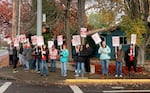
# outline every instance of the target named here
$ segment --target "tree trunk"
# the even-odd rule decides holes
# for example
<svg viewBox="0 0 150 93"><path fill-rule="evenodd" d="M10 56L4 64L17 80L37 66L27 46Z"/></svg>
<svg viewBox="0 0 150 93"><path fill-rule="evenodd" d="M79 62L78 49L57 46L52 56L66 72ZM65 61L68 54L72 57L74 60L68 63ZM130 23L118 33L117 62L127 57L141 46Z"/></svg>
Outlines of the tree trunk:
<svg viewBox="0 0 150 93"><path fill-rule="evenodd" d="M18 19L18 14L19 4L19 0L13 0L13 12L12 25L12 38L15 38L17 33L17 28L18 21L17 17Z"/></svg>
<svg viewBox="0 0 150 93"><path fill-rule="evenodd" d="M144 66L145 62L145 48L141 47L139 47L138 56L138 63L139 65Z"/></svg>
<svg viewBox="0 0 150 93"><path fill-rule="evenodd" d="M67 3L66 13L65 22L66 38L68 38L66 40L68 41L66 41L69 52L69 59L71 62L72 58L72 54L71 41L70 27L70 13L69 9L70 11L70 6L71 0L68 0Z"/></svg>
<svg viewBox="0 0 150 93"><path fill-rule="evenodd" d="M146 24L147 22L147 18L149 14L150 10L149 12L150 7L149 9L150 0L124 0L125 3L126 1L126 6L130 6L128 8L128 12L130 15L129 16L133 19L142 18L145 22ZM142 43L144 44L139 47L138 56L138 64L143 66L145 63L145 49L149 42L149 36L146 36L150 34L147 33L145 37L144 36L145 42ZM147 32L149 32L148 30Z"/></svg>
<svg viewBox="0 0 150 93"><path fill-rule="evenodd" d="M80 33L80 29L81 27L85 27L84 23L84 19L85 9L85 0L78 0L78 33ZM84 38L82 38L82 44L84 44Z"/></svg>

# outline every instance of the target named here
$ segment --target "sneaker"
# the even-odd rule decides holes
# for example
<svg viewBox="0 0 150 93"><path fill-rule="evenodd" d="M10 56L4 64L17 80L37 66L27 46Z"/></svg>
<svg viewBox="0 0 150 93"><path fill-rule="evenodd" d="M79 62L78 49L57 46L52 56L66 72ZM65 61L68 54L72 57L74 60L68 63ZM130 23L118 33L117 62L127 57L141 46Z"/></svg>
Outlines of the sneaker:
<svg viewBox="0 0 150 93"><path fill-rule="evenodd" d="M67 77L67 75L62 75L65 77Z"/></svg>
<svg viewBox="0 0 150 93"><path fill-rule="evenodd" d="M35 72L39 74L41 72L39 71Z"/></svg>
<svg viewBox="0 0 150 93"><path fill-rule="evenodd" d="M80 69L79 72L80 73L81 73Z"/></svg>
<svg viewBox="0 0 150 93"><path fill-rule="evenodd" d="M119 75L119 77L124 77L121 75Z"/></svg>
<svg viewBox="0 0 150 93"><path fill-rule="evenodd" d="M115 75L115 77L118 77L118 75Z"/></svg>
<svg viewBox="0 0 150 93"><path fill-rule="evenodd" d="M16 73L20 71L14 70L13 73Z"/></svg>
<svg viewBox="0 0 150 93"><path fill-rule="evenodd" d="M77 70L75 70L75 73L77 73Z"/></svg>
<svg viewBox="0 0 150 93"><path fill-rule="evenodd" d="M74 76L79 77L79 75L77 74Z"/></svg>

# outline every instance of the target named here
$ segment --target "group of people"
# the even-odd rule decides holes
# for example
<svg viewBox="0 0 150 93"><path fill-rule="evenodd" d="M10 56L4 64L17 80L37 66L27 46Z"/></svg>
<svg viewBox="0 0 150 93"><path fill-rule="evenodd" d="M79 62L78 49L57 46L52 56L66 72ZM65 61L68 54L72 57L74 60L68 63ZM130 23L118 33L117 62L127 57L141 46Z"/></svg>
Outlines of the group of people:
<svg viewBox="0 0 150 93"><path fill-rule="evenodd" d="M123 45L121 45L117 47L117 51L115 52L116 64L116 70L115 77L121 77L123 76L122 73L123 75L122 71L122 67L123 63L126 63L126 65L128 68L128 73L130 77L131 67L132 65L134 69L134 72L137 72L136 68L137 60L137 53L138 55L137 51L137 47L136 49L135 45L131 44L127 51L123 51L122 46ZM108 70L110 57L111 50L109 46L105 44L107 43L104 41L102 41L99 48L98 53L100 54L100 58L102 67L102 75L106 75L107 77L108 73L109 69Z"/></svg>
<svg viewBox="0 0 150 93"><path fill-rule="evenodd" d="M55 48L54 44L51 48L49 48L45 45L41 46L31 46L28 42L27 44L23 44L21 43L19 47L15 47L13 43L11 43L8 49L9 53L10 63L11 66L13 63L13 73L14 73L18 72L16 68L19 61L19 65L24 66L26 67L23 69L27 71L31 69L43 76L45 72L46 76L48 76L49 73L48 62L50 62L50 70L51 72L55 72L56 70L56 62L59 58L61 65L61 76L67 77L67 65L69 58L69 52L66 44L62 45L59 50ZM93 53L92 49L89 45L88 43L86 43L88 44L75 46L75 47L72 52L74 61L75 63L75 76L77 77L79 76L84 77L85 73L86 72L90 74L91 73L90 62L90 57L91 57ZM122 77L122 66L125 61L128 68L129 76L130 74L131 66L133 66L135 72L137 72L136 68L137 56L137 50L134 45L131 44L129 49L125 52L122 50L122 46L117 47L117 50L115 54L116 60L116 72L115 77ZM111 50L109 46L107 45L105 41L102 41L100 45L99 46L98 52L100 55L99 59L100 58L102 69L102 75L106 75L107 76L109 72L109 63Z"/></svg>
<svg viewBox="0 0 150 93"><path fill-rule="evenodd" d="M81 45L75 46L75 49L73 51L73 56L75 64L75 76L79 77L78 76L84 77L85 72L89 73L90 74L91 73L90 62L90 57L92 54L92 47L91 49L88 43L85 45Z"/></svg>
<svg viewBox="0 0 150 93"><path fill-rule="evenodd" d="M45 73L47 77L49 73L48 62L50 61L51 66L50 69L51 72L55 72L56 70L56 61L59 57L60 55L61 69L61 75L63 76L67 76L67 73L66 64L68 61L69 54L68 49L67 49L65 44L59 49L61 50L57 50L54 45L50 48L49 49L46 45L40 46L31 46L30 43L28 43L24 44L20 43L19 47L14 46L13 42L9 45L8 49L9 53L9 64L12 65L13 65L13 73L19 72L18 71L17 69L17 65L23 66L25 71L32 70L38 73L42 76L45 74L43 73Z"/></svg>

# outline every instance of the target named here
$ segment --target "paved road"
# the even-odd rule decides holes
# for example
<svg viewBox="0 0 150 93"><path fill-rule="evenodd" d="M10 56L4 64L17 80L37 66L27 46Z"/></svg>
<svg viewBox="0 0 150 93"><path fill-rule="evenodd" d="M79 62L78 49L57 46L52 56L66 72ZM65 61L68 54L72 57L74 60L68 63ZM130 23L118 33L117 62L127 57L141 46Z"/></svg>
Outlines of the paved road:
<svg viewBox="0 0 150 93"><path fill-rule="evenodd" d="M23 83L19 83L8 81L4 81L0 80L0 93L150 93L150 89L149 88L150 84L144 85L141 84L141 85L111 85L112 84L108 85L101 85L97 84L89 85L85 84L79 85L71 85L57 84L43 85L39 85Z"/></svg>

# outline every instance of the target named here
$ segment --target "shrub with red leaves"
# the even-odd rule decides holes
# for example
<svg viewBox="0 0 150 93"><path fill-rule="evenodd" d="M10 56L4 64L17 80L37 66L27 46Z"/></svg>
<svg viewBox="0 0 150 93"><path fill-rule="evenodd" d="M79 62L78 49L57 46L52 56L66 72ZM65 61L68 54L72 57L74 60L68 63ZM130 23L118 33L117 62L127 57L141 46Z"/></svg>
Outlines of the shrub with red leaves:
<svg viewBox="0 0 150 93"><path fill-rule="evenodd" d="M115 74L116 70L116 65L112 63L110 64L109 65L109 73L111 74ZM97 74L101 74L102 71L101 64L95 64L95 73ZM122 70L123 74L127 74L128 72L128 68L126 66L122 66ZM142 67L137 67L137 72L140 73L144 73L144 68ZM134 71L132 66L131 69L131 73L135 72Z"/></svg>

